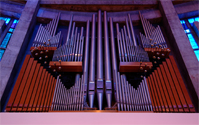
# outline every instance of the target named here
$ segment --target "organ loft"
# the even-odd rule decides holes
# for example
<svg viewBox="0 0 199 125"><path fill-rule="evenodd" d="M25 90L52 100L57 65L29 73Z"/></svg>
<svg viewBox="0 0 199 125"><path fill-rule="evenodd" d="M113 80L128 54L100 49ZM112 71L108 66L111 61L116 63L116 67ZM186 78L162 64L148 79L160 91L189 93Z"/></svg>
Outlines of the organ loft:
<svg viewBox="0 0 199 125"><path fill-rule="evenodd" d="M137 113L135 112L148 113L198 113L198 67L199 53L198 40L199 34L198 1L160 0L140 1L136 0L110 1L97 1L91 0L84 2L77 0L72 1L66 0L62 1L30 0L0 1L1 24L0 31L2 35L0 39L1 89L1 112L46 112L50 113L55 112L94 112L98 111L119 113L124 112Z"/></svg>

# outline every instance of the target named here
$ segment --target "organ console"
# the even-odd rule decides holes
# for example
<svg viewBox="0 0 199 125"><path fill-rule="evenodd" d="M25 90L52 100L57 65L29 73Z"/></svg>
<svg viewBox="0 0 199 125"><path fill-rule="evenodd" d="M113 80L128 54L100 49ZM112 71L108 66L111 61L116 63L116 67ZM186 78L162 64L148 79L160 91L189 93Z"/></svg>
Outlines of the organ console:
<svg viewBox="0 0 199 125"><path fill-rule="evenodd" d="M60 13L50 23L45 26L40 25L32 46L30 50L32 54L26 56L6 107L6 112L38 112L61 111L110 110L123 111L178 112L195 112L195 110L177 65L173 56L172 56L159 26L155 27L139 13L144 32L139 34L140 42L136 38L130 13L126 16L125 25L120 27L117 21L115 26L116 30L115 35L113 21L112 17L108 18L105 10L103 14L104 29L102 26L101 10L99 10L97 18L93 13L91 31L90 30L90 20L87 21L86 34L84 37L84 27L76 27L76 22L73 22L73 15L71 16L65 43L61 41L61 31L55 35L59 21ZM65 78L68 78L67 73L75 73L75 78L72 86L68 86ZM137 77L131 81L129 77ZM97 41L96 38L96 28L97 30ZM98 26L96 26L96 17ZM103 38L101 33L104 32Z"/></svg>

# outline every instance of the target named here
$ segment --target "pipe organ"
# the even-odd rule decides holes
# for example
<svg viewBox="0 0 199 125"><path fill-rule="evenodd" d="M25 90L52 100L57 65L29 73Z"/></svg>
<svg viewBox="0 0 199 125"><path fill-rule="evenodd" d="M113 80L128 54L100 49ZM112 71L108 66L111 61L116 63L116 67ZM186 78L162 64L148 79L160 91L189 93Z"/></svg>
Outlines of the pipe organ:
<svg viewBox="0 0 199 125"><path fill-rule="evenodd" d="M107 16L107 12L99 10L97 14L93 14L91 20L86 21L86 27L77 27L72 14L71 16L68 28L68 32L66 37L66 41L61 41L61 31L55 35L59 23L60 13L49 23L45 26L40 25L31 48L31 55L27 55L24 61L8 102L6 108L6 112L29 112L70 111L100 110L119 111L134 111L167 112L195 112L195 110L177 65L168 47L162 32L160 26L155 27L139 13L144 33L139 33L137 40L130 14L126 15L123 26L117 22L113 23L114 19ZM69 78L68 74L74 74L74 80L71 80L73 86L68 86L65 79ZM84 28L86 32L84 37Z"/></svg>

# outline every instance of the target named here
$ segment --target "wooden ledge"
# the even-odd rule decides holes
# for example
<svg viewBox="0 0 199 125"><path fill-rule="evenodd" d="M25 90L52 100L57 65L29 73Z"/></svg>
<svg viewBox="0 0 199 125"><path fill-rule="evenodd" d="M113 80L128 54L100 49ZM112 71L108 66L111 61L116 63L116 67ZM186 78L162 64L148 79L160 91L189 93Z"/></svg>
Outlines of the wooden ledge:
<svg viewBox="0 0 199 125"><path fill-rule="evenodd" d="M153 58L153 56L156 56L162 58L168 58L171 50L168 48L160 49L162 48L144 48L144 49L148 54L149 58ZM158 51L158 55L157 53Z"/></svg>
<svg viewBox="0 0 199 125"><path fill-rule="evenodd" d="M119 72L145 72L143 71L147 70L147 72L151 69L153 65L152 62L141 62L143 63L137 62L120 62L119 68Z"/></svg>
<svg viewBox="0 0 199 125"><path fill-rule="evenodd" d="M34 58L39 58L40 57L45 58L45 56L48 56L48 58L52 58L55 50L58 48L56 47L31 47L30 49L31 53Z"/></svg>
<svg viewBox="0 0 199 125"><path fill-rule="evenodd" d="M50 61L49 66L51 69L51 70L55 71L54 70L58 72L82 72L82 62L64 62L54 61Z"/></svg>

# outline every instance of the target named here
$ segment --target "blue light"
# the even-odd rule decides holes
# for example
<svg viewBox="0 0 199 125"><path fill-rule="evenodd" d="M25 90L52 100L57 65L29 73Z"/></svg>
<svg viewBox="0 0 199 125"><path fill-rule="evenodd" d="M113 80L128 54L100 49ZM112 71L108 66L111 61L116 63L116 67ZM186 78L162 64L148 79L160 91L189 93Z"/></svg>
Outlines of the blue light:
<svg viewBox="0 0 199 125"><path fill-rule="evenodd" d="M196 16L195 21L199 22L199 17L197 17Z"/></svg>
<svg viewBox="0 0 199 125"><path fill-rule="evenodd" d="M193 34L187 34L188 37L191 45L193 49L197 49L198 47L198 46L192 35Z"/></svg>
<svg viewBox="0 0 199 125"><path fill-rule="evenodd" d="M3 55L5 51L5 50L0 49L0 62L1 60Z"/></svg>
<svg viewBox="0 0 199 125"><path fill-rule="evenodd" d="M14 23L18 23L18 21L16 20L14 20Z"/></svg>
<svg viewBox="0 0 199 125"><path fill-rule="evenodd" d="M10 27L9 32L13 32L15 30L11 28Z"/></svg>
<svg viewBox="0 0 199 125"><path fill-rule="evenodd" d="M183 20L179 21L182 23L180 24L185 24L185 21Z"/></svg>
<svg viewBox="0 0 199 125"><path fill-rule="evenodd" d="M9 41L12 34L11 33L7 33L1 45L0 46L0 47L5 48L6 48L7 45Z"/></svg>
<svg viewBox="0 0 199 125"><path fill-rule="evenodd" d="M6 18L4 17L0 17L0 20L6 20Z"/></svg>
<svg viewBox="0 0 199 125"><path fill-rule="evenodd" d="M6 25L9 23L10 19L11 18L6 18Z"/></svg>
<svg viewBox="0 0 199 125"><path fill-rule="evenodd" d="M190 31L191 30L187 29L186 28L185 33L190 33Z"/></svg>
<svg viewBox="0 0 199 125"><path fill-rule="evenodd" d="M195 50L194 52L199 62L199 50Z"/></svg>

